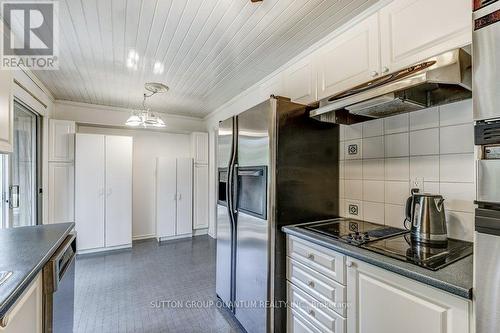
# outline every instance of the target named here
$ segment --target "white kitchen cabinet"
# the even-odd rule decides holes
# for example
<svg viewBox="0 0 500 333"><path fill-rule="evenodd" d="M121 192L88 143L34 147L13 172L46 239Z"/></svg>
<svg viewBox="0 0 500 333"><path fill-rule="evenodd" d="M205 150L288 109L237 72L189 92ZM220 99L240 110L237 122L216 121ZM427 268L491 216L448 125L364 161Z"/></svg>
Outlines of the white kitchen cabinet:
<svg viewBox="0 0 500 333"><path fill-rule="evenodd" d="M49 119L49 162L74 162L74 149L75 127L75 121Z"/></svg>
<svg viewBox="0 0 500 333"><path fill-rule="evenodd" d="M106 197L105 203L106 207L105 212L105 243L106 247L113 247L131 243L132 233L132 137L118 136L106 136L105 167Z"/></svg>
<svg viewBox="0 0 500 333"><path fill-rule="evenodd" d="M0 322L0 332L11 333L41 333L43 328L43 296L42 273L40 272L12 306Z"/></svg>
<svg viewBox="0 0 500 333"><path fill-rule="evenodd" d="M194 184L193 189L193 229L201 229L208 228L209 200L208 196L209 192L209 170L208 165L195 165L193 175Z"/></svg>
<svg viewBox="0 0 500 333"><path fill-rule="evenodd" d="M380 75L380 63L379 36L378 13L373 15L344 32L323 47L317 52L318 80L318 98L321 99L342 91L349 89L357 85L375 78Z"/></svg>
<svg viewBox="0 0 500 333"><path fill-rule="evenodd" d="M156 209L156 231L158 240L162 240L192 236L193 230L193 159L189 158L180 158L176 159L162 158L157 158L156 165Z"/></svg>
<svg viewBox="0 0 500 333"><path fill-rule="evenodd" d="M0 73L0 153L8 153L12 152L13 148L13 118L14 120L13 111L12 86L12 71L8 70L1 70Z"/></svg>
<svg viewBox="0 0 500 333"><path fill-rule="evenodd" d="M74 163L63 163L51 162L48 166L48 195L49 209L48 213L49 219L49 223L57 223L74 222Z"/></svg>
<svg viewBox="0 0 500 333"><path fill-rule="evenodd" d="M297 310L292 310L290 306L287 310L287 333L321 333L321 331L316 328L311 322L304 318L304 316L299 314Z"/></svg>
<svg viewBox="0 0 500 333"><path fill-rule="evenodd" d="M208 165L208 155L209 141L209 137L208 133L204 132L192 132L191 135L191 155L193 158L195 164L201 164Z"/></svg>
<svg viewBox="0 0 500 333"><path fill-rule="evenodd" d="M360 261L348 258L346 263L347 269L347 327L347 333L397 333L401 332L410 333L468 333L470 325L469 319L471 306L470 302L440 290L409 279L388 271Z"/></svg>
<svg viewBox="0 0 500 333"><path fill-rule="evenodd" d="M472 24L471 13L472 2L468 0L400 0L392 2L380 10L381 66L391 72L400 69L438 54L452 49L470 44L472 39Z"/></svg>
<svg viewBox="0 0 500 333"><path fill-rule="evenodd" d="M75 223L78 234L77 241L77 248L79 252L91 252L115 248L130 247L132 242L132 137L109 136L90 134L76 134L75 176Z"/></svg>
<svg viewBox="0 0 500 333"><path fill-rule="evenodd" d="M284 96L288 97L294 102L305 104L311 103L317 101L317 72L313 55L305 58L292 65L284 71Z"/></svg>

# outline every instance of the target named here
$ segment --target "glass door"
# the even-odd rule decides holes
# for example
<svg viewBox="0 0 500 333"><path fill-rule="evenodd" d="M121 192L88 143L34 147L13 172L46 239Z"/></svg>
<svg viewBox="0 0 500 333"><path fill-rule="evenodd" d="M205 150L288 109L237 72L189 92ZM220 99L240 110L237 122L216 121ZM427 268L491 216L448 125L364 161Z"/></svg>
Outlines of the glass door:
<svg viewBox="0 0 500 333"><path fill-rule="evenodd" d="M8 162L4 163L8 176L8 216L7 227L31 226L37 224L39 207L38 200L39 163L39 137L40 133L39 128L39 116L19 102L15 100L14 105L14 130L13 153L6 157Z"/></svg>

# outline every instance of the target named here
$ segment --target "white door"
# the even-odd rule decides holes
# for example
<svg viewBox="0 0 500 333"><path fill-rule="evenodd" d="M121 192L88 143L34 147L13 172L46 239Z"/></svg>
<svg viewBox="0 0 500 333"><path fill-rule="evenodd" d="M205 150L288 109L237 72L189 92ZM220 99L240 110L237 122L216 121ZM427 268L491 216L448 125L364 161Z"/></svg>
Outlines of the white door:
<svg viewBox="0 0 500 333"><path fill-rule="evenodd" d="M59 120L49 119L49 161L64 162L73 162L74 156L74 147L75 125L75 121Z"/></svg>
<svg viewBox="0 0 500 333"><path fill-rule="evenodd" d="M102 135L86 134L76 134L75 171L75 218L76 230L78 234L77 241L77 247L79 251L84 250L104 247L104 213L105 203L104 199L105 191L105 174L104 147L105 137Z"/></svg>
<svg viewBox="0 0 500 333"><path fill-rule="evenodd" d="M63 163L55 162L53 163L49 163L49 181L48 185L49 207L49 223L57 223L72 222L75 220L74 213L74 195L75 189L74 185L75 177L75 169L73 163Z"/></svg>
<svg viewBox="0 0 500 333"><path fill-rule="evenodd" d="M193 213L192 214L193 206L192 204L193 200L192 196L193 178L193 160L190 158L179 158L177 161L177 209L176 217L177 215L176 233L177 235L190 234L192 233L193 225L192 219Z"/></svg>
<svg viewBox="0 0 500 333"><path fill-rule="evenodd" d="M105 224L105 246L110 247L124 245L132 244L132 152L133 146L132 137L118 136L106 136L105 141L105 171L106 193Z"/></svg>
<svg viewBox="0 0 500 333"><path fill-rule="evenodd" d="M0 153L8 153L13 151L13 141L14 123L13 104L11 91L12 83L12 71L8 70L2 70L0 73ZM0 26L0 31L4 30Z"/></svg>
<svg viewBox="0 0 500 333"><path fill-rule="evenodd" d="M193 229L199 229L208 227L208 202L209 184L208 186L209 176L208 165L196 165L194 168L194 190L193 199L194 197L193 206L194 215L193 218Z"/></svg>
<svg viewBox="0 0 500 333"><path fill-rule="evenodd" d="M337 37L322 49L318 55L318 98L321 99L353 87L357 85L375 78L380 75L379 35L378 14L374 14Z"/></svg>
<svg viewBox="0 0 500 333"><path fill-rule="evenodd" d="M348 333L419 333L423 332L430 333L468 333L470 325L469 317L469 310L470 302L445 292L357 260L347 259L347 284L347 329Z"/></svg>
<svg viewBox="0 0 500 333"><path fill-rule="evenodd" d="M471 13L472 2L468 0L399 0L393 2L381 9L380 14L381 60L382 68L386 67L391 72L397 70L448 50L470 44L472 39L472 24Z"/></svg>
<svg viewBox="0 0 500 333"><path fill-rule="evenodd" d="M176 205L177 201L176 174L176 159L166 158L157 158L156 163L156 235L158 238L175 236L176 230Z"/></svg>
<svg viewBox="0 0 500 333"><path fill-rule="evenodd" d="M194 162L198 164L208 164L208 148L209 144L208 142L209 138L208 133L202 132L195 132L191 134L192 155L194 158Z"/></svg>

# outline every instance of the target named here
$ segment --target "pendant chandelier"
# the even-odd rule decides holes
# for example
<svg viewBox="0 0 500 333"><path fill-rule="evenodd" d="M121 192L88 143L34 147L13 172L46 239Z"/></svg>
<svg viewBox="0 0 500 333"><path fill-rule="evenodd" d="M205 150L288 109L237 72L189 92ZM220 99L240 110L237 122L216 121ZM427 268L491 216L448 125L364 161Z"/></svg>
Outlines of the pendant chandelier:
<svg viewBox="0 0 500 333"><path fill-rule="evenodd" d="M132 127L157 128L161 128L166 127L166 125L162 118L157 114L152 112L150 108L146 107L146 99L149 98L158 93L162 93L167 92L169 88L165 85L161 83L152 82L145 84L145 89L148 90L151 94L144 93L143 101L141 110L133 111L124 125Z"/></svg>

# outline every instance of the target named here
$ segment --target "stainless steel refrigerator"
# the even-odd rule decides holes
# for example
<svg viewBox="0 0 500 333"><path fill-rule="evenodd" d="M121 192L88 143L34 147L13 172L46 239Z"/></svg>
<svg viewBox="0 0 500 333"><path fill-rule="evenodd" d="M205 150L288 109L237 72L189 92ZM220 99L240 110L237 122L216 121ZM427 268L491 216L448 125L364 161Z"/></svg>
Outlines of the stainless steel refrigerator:
<svg viewBox="0 0 500 333"><path fill-rule="evenodd" d="M216 292L248 332L284 332L286 323L286 307L281 301L286 301L286 244L284 235L280 230L282 226L337 217L339 213L339 180L338 167L339 145L339 125L320 122L309 117L310 107L294 103L284 97L272 97L268 100L236 116L219 123L218 150L218 179Z"/></svg>

